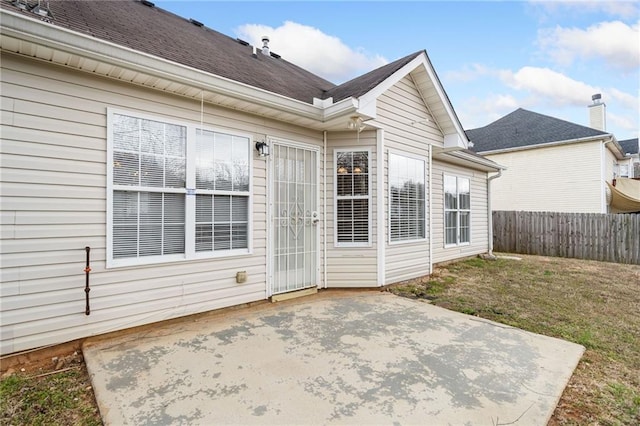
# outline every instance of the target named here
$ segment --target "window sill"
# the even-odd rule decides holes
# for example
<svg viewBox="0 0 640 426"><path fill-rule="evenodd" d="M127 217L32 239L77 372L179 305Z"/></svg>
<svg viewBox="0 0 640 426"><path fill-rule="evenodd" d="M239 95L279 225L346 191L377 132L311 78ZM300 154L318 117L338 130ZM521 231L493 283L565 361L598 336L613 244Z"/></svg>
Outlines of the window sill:
<svg viewBox="0 0 640 426"><path fill-rule="evenodd" d="M108 259L106 263L106 269L112 269L138 267L143 267L156 265L185 263L190 262L206 260L224 259L228 258L253 255L252 251L248 249L240 249L216 253L208 252L199 252L187 257L183 254L178 255L160 256L152 256L141 258Z"/></svg>
<svg viewBox="0 0 640 426"><path fill-rule="evenodd" d="M428 242L428 238L422 238L418 239L406 240L393 241L389 241L389 246L402 245L411 244L424 243Z"/></svg>
<svg viewBox="0 0 640 426"><path fill-rule="evenodd" d="M464 242L466 243L452 244L445 244L444 247L446 249L451 248L462 247L471 245L471 243L469 242Z"/></svg>
<svg viewBox="0 0 640 426"><path fill-rule="evenodd" d="M335 245L334 243L334 248L370 248L374 245L371 243L336 243Z"/></svg>

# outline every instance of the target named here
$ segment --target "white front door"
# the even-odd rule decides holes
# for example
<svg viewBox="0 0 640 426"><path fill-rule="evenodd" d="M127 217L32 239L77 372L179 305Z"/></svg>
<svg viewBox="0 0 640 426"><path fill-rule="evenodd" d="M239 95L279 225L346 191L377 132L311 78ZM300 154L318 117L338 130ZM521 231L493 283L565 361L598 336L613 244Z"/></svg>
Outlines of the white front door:
<svg viewBox="0 0 640 426"><path fill-rule="evenodd" d="M274 142L272 148L272 192L272 261L271 294L277 294L317 286L318 282L319 261L318 202L318 150L296 145Z"/></svg>

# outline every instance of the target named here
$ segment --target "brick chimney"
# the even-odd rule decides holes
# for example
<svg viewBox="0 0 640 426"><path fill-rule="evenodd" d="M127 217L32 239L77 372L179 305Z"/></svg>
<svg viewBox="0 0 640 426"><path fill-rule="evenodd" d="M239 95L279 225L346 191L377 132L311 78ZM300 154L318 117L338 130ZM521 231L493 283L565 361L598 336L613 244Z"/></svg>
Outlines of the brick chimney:
<svg viewBox="0 0 640 426"><path fill-rule="evenodd" d="M592 128L603 131L606 131L606 104L601 101L602 96L598 93L593 95L592 98L593 104L588 106L589 110L589 126Z"/></svg>

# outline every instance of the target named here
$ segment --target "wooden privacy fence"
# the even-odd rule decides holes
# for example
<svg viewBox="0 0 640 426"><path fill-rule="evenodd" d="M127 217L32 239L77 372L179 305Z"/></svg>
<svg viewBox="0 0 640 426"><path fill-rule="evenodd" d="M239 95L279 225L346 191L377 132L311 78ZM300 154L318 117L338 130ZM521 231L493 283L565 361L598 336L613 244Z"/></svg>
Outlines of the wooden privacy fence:
<svg viewBox="0 0 640 426"><path fill-rule="evenodd" d="M574 258L633 264L640 264L640 214L605 214L583 213L532 212L516 211L493 211L493 239L495 251L504 252Z"/></svg>

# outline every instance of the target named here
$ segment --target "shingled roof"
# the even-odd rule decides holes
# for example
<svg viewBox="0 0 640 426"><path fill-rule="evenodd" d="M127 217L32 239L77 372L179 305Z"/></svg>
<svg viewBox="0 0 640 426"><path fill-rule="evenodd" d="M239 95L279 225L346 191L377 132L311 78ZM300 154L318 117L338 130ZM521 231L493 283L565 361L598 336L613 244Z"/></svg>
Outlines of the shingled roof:
<svg viewBox="0 0 640 426"><path fill-rule="evenodd" d="M358 98L374 88L395 72L425 51L418 51L374 70L344 83L326 92L325 97L333 97L335 103L349 97Z"/></svg>
<svg viewBox="0 0 640 426"><path fill-rule="evenodd" d="M638 154L640 151L639 142L639 138L634 138L636 139L630 139L619 141L620 146L623 148L624 153L629 154Z"/></svg>
<svg viewBox="0 0 640 426"><path fill-rule="evenodd" d="M479 153L514 148L518 148L556 142L567 141L577 139L610 135L605 132L520 108L484 127L466 130L466 134L473 144L473 150Z"/></svg>
<svg viewBox="0 0 640 426"><path fill-rule="evenodd" d="M284 59L277 54L263 55L260 50L253 56L253 46L240 40L232 38L207 27L196 21L184 18L155 6L152 2L133 0L105 1L91 1L51 0L49 4L50 16L48 20L51 24L184 65L219 76L311 104L314 98L323 99L333 97L334 102L350 97L359 97L380 83L422 52L416 52L338 86ZM42 17L28 11L39 3L35 0L21 0L29 5L26 11L21 11L12 0L0 0L1 7L38 20ZM216 7L214 2L207 7Z"/></svg>

